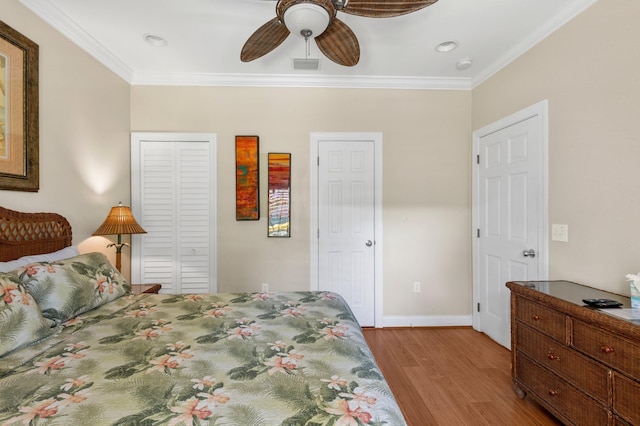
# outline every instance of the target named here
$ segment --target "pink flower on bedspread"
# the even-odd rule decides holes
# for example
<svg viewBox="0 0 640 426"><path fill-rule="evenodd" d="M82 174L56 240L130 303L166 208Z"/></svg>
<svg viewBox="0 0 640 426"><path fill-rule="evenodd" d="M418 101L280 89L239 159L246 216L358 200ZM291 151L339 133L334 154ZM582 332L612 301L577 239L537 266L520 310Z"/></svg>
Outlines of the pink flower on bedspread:
<svg viewBox="0 0 640 426"><path fill-rule="evenodd" d="M322 382L326 382L329 389L333 389L338 391L340 390L348 384L347 380L343 379L336 375L332 375L330 379L321 379Z"/></svg>
<svg viewBox="0 0 640 426"><path fill-rule="evenodd" d="M169 354L176 358L181 359L189 359L193 358L194 354L192 350L188 349L186 349L180 352L172 352Z"/></svg>
<svg viewBox="0 0 640 426"><path fill-rule="evenodd" d="M89 352L88 351L87 349L85 349L75 352L64 352L63 356L70 359L81 359L87 356Z"/></svg>
<svg viewBox="0 0 640 426"><path fill-rule="evenodd" d="M350 399L353 404L357 407L361 407L364 405L371 406L375 405L377 401L375 397L365 394L362 388L357 388L351 393L340 393L339 396L341 397Z"/></svg>
<svg viewBox="0 0 640 426"><path fill-rule="evenodd" d="M0 280L0 291L3 299L6 304L12 304L17 296L21 294L19 287L14 283L10 281L6 280ZM29 297L25 297L26 300ZM28 304L28 300L27 301L26 305Z"/></svg>
<svg viewBox="0 0 640 426"><path fill-rule="evenodd" d="M61 369L65 367L66 363L65 359L61 356L56 356L41 362L35 362L34 364L37 368L28 372L31 373L35 373L35 372L48 375L53 371Z"/></svg>
<svg viewBox="0 0 640 426"><path fill-rule="evenodd" d="M281 314L286 317L301 317L306 309L305 307L299 306L294 305L293 302L287 302L285 305L285 309L281 311Z"/></svg>
<svg viewBox="0 0 640 426"><path fill-rule="evenodd" d="M68 392L70 390L75 387L79 388L80 387L88 383L90 379L88 375L83 375L77 378L78 379L69 378L65 380L66 383L60 387L63 390Z"/></svg>
<svg viewBox="0 0 640 426"><path fill-rule="evenodd" d="M90 281L94 283L94 285L95 289L101 294L105 291L108 286L109 282L109 278L100 273L96 273L95 277Z"/></svg>
<svg viewBox="0 0 640 426"><path fill-rule="evenodd" d="M89 389L84 389L79 391L72 394L63 393L56 396L59 400L59 406L62 408L73 404L77 404L82 402L86 400L90 396Z"/></svg>
<svg viewBox="0 0 640 426"><path fill-rule="evenodd" d="M202 379L191 379L191 382L194 382L193 388L199 390L204 390L204 387L209 388L215 385L216 381L213 377L209 376L206 376Z"/></svg>
<svg viewBox="0 0 640 426"><path fill-rule="evenodd" d="M321 294L322 299L329 300L337 300L338 298L338 296L334 293L326 293L326 292Z"/></svg>
<svg viewBox="0 0 640 426"><path fill-rule="evenodd" d="M186 347L187 346L186 343L185 343L181 341L176 341L178 342L166 344L167 348L171 351L178 351Z"/></svg>
<svg viewBox="0 0 640 426"><path fill-rule="evenodd" d="M158 309L152 306L152 307L141 306L141 308L126 312L123 316L134 318L138 318L143 317L154 312Z"/></svg>
<svg viewBox="0 0 640 426"><path fill-rule="evenodd" d="M161 332L153 328L148 328L135 332L136 337L135 337L131 340L151 340L160 336Z"/></svg>
<svg viewBox="0 0 640 426"><path fill-rule="evenodd" d="M327 413L340 416L340 418L335 422L335 426L358 426L357 418L360 421L365 424L369 424L372 416L367 412L364 411L359 407L354 410L352 410L348 402L343 399L338 399L338 403L336 407L328 407L324 409Z"/></svg>
<svg viewBox="0 0 640 426"><path fill-rule="evenodd" d="M80 325L83 323L84 317L74 317L76 318L72 318L65 322L63 324L64 327L68 327L73 326Z"/></svg>
<svg viewBox="0 0 640 426"><path fill-rule="evenodd" d="M203 296L200 294L190 294L185 296L184 300L194 302L198 302L203 300Z"/></svg>
<svg viewBox="0 0 640 426"><path fill-rule="evenodd" d="M341 337L345 337L346 331L348 331L348 327L336 324L335 326L329 326L320 330L321 334L325 334L324 339L327 340Z"/></svg>
<svg viewBox="0 0 640 426"><path fill-rule="evenodd" d="M297 368L297 364L280 356L277 356L267 361L264 361L264 365L271 367L268 371L268 374L271 376L277 373L283 373L287 374L289 371L293 371Z"/></svg>
<svg viewBox="0 0 640 426"><path fill-rule="evenodd" d="M202 403L207 405L208 407L212 409L216 407L221 404L224 404L229 401L230 397L223 392L225 391L221 388L214 390L213 394L201 392L197 394L198 397L203 398Z"/></svg>
<svg viewBox="0 0 640 426"><path fill-rule="evenodd" d="M270 300L272 297L272 293L269 293L266 292L262 293L255 293L252 297L253 300L256 301L261 301Z"/></svg>
<svg viewBox="0 0 640 426"><path fill-rule="evenodd" d="M64 351L71 351L79 349L83 349L83 348L87 347L87 346L86 342L82 341L75 343L71 343L67 345L64 349L66 350Z"/></svg>
<svg viewBox="0 0 640 426"><path fill-rule="evenodd" d="M3 424L7 425L14 424L21 421L23 424L28 425L37 417L42 419L50 417L57 414L58 410L58 402L54 399L46 399L48 400L41 401L34 406L30 407L20 407L19 412L26 413L21 416L10 419Z"/></svg>
<svg viewBox="0 0 640 426"><path fill-rule="evenodd" d="M194 397L189 399L180 405L171 407L169 408L172 412L180 414L180 416L174 418L168 423L170 426L174 426L183 423L187 426L192 426L194 419L204 420L212 415L212 411L207 407L199 407L201 400Z"/></svg>
<svg viewBox="0 0 640 426"><path fill-rule="evenodd" d="M211 305L213 309L204 312L204 316L207 317L213 317L215 318L224 316L226 313L232 311L232 308L222 303L216 303Z"/></svg>
<svg viewBox="0 0 640 426"><path fill-rule="evenodd" d="M173 369L177 369L180 365L179 360L174 357L170 355L164 355L154 360L149 361L154 366L147 370L147 374L153 371L158 371L163 372L169 374Z"/></svg>
<svg viewBox="0 0 640 426"><path fill-rule="evenodd" d="M275 351L281 351L287 348L287 344L281 341L282 340L278 340L274 343L269 343L270 346L271 344L271 349Z"/></svg>

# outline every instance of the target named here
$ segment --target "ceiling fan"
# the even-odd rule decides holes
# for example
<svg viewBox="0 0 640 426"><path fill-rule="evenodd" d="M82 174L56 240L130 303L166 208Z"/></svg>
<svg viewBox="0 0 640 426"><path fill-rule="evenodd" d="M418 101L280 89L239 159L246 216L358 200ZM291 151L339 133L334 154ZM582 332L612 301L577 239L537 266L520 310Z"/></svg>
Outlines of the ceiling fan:
<svg viewBox="0 0 640 426"><path fill-rule="evenodd" d="M252 34L243 46L241 53L241 60L246 63L262 57L276 48L292 33L302 35L307 42L309 38L314 38L321 52L332 61L343 66L353 66L358 63L360 55L360 49L358 41L352 30L336 16L338 11L359 16L377 18L393 17L414 12L437 2L439 0L382 0L378 1L364 0L278 0L276 4L276 17L267 22Z"/></svg>

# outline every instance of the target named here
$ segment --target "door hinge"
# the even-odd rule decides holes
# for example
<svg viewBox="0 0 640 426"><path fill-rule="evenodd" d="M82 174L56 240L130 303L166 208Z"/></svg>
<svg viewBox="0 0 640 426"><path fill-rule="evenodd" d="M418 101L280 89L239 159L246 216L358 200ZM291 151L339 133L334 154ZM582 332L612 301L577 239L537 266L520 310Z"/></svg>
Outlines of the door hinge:
<svg viewBox="0 0 640 426"><path fill-rule="evenodd" d="M476 162L477 160L477 164L480 164L480 155L477 155Z"/></svg>
<svg viewBox="0 0 640 426"><path fill-rule="evenodd" d="M477 232L477 238L480 238L480 230L478 227Z"/></svg>
<svg viewBox="0 0 640 426"><path fill-rule="evenodd" d="M320 235L320 232L318 227L317 232L317 236L319 239Z"/></svg>
<svg viewBox="0 0 640 426"><path fill-rule="evenodd" d="M321 165L318 163L320 163L320 159L318 155L317 160L317 166Z"/></svg>
<svg viewBox="0 0 640 426"><path fill-rule="evenodd" d="M477 306L477 312L480 312L480 304L478 301Z"/></svg>

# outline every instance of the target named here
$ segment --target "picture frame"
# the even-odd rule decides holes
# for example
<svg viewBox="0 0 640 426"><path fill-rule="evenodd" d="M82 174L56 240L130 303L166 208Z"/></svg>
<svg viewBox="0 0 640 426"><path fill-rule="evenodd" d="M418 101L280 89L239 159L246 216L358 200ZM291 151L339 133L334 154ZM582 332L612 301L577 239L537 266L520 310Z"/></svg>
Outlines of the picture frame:
<svg viewBox="0 0 640 426"><path fill-rule="evenodd" d="M0 20L0 190L35 192L39 191L39 46L35 43Z"/></svg>
<svg viewBox="0 0 640 426"><path fill-rule="evenodd" d="M291 237L291 205L290 201L291 193L291 153L268 153L268 237Z"/></svg>
<svg viewBox="0 0 640 426"><path fill-rule="evenodd" d="M259 220L260 216L259 193L259 136L236 136L235 143L236 165L236 221Z"/></svg>

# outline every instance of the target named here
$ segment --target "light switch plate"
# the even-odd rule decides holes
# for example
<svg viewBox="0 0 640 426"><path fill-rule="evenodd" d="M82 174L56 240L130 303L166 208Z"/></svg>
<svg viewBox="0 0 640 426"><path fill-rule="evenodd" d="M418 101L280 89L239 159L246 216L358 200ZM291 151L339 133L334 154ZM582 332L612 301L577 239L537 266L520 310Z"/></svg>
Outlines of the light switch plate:
<svg viewBox="0 0 640 426"><path fill-rule="evenodd" d="M552 241L564 242L568 242L568 225L566 224L552 224Z"/></svg>

